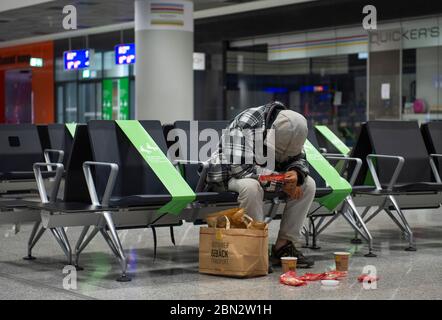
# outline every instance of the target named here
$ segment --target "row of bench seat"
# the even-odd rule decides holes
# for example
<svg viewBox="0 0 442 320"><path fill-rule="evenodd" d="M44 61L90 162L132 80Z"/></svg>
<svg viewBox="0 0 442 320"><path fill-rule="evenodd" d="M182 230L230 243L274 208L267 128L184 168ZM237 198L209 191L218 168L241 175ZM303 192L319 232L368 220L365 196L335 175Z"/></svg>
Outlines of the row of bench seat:
<svg viewBox="0 0 442 320"><path fill-rule="evenodd" d="M30 173L29 164L40 163L34 168L41 198L40 202L16 202L17 207L25 207L34 215L41 212L42 220L36 221L28 244L28 258L32 259L31 250L46 229L50 230L68 258L68 263L72 263L73 252L64 228L78 225L84 229L75 247L76 264L78 268L80 254L97 233L101 233L121 263L122 274L119 280L124 281L129 279L126 273L126 258L116 230L124 228L151 227L154 233L156 227L166 226L170 228L173 242L173 226L179 226L183 220L200 223L208 213L237 205L237 194L230 192L217 193L204 190L201 180L200 165L190 162L192 158L180 159L188 162L180 168L186 181L196 193L196 200L178 216L156 214L157 209L169 202L172 198L161 182L114 121L92 121L85 125L77 125L74 138L64 125L54 126L51 137L50 126L37 128L31 125L9 126L0 126L1 143L6 147L0 151L0 156L8 164L0 169L0 177L19 171ZM437 207L441 204L441 184L438 180L442 162L436 156L432 163L428 154L441 154L440 145L442 134L440 123L432 123L422 126L422 132L415 122L379 122L375 121L363 125L357 144L350 155L323 154L333 162L345 162L346 166L341 166L343 176L354 183L351 192L340 205L332 210L324 209L320 201L313 205L309 215L310 225L303 231L307 241L313 237L312 247L317 248L316 237L341 214L355 230L356 234L362 236L369 244L369 256L374 256L372 237L365 224L381 211L387 212L409 238L409 250L415 249L412 231L403 213L402 209ZM139 121L165 155L174 141L165 140L174 128L183 130L187 137L199 136L199 132L209 127L219 132L227 126L227 122L198 121L198 132L193 132L190 121L178 121L172 126L163 126L157 121ZM56 196L46 197L45 178L56 180L55 175L64 177L64 192L60 200ZM269 193L266 197L269 221L277 217L284 203L284 196ZM315 169L311 167L312 175L317 184L317 201L334 191ZM67 157L57 163L47 164L61 159L44 154L42 146L47 149L63 149ZM309 141L317 148L324 148L324 139L317 139L320 133L310 130ZM14 156L19 158L20 171L13 166ZM190 150L190 139L178 142ZM372 206L379 207L368 218L364 219ZM40 169L46 167L56 168L55 172L45 172ZM394 159L403 165L403 169L390 163ZM358 213L356 206L366 207L362 214ZM376 163L370 164L373 154L376 154ZM21 165L25 157L29 166ZM202 140L198 146L198 150L204 145ZM14 207L10 202L6 211ZM18 132L27 132L22 137ZM393 216L395 210L399 217ZM61 183L56 181L55 188Z"/></svg>

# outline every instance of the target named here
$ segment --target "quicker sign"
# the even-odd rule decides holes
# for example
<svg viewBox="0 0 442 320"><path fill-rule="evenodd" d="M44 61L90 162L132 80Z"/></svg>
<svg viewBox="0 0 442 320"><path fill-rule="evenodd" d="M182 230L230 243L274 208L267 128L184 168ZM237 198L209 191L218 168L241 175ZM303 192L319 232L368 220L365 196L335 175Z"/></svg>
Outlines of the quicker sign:
<svg viewBox="0 0 442 320"><path fill-rule="evenodd" d="M115 121L146 162L151 168L171 195L173 199L160 209L158 213L170 213L178 215L187 205L195 200L196 196L193 191L166 156L161 150L149 134L137 120L120 120Z"/></svg>

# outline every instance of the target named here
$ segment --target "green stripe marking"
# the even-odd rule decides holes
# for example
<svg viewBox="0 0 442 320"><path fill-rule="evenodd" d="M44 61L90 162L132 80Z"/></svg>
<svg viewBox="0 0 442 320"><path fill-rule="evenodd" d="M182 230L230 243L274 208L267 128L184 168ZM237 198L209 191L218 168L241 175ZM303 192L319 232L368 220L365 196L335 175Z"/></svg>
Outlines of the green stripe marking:
<svg viewBox="0 0 442 320"><path fill-rule="evenodd" d="M319 174L325 181L327 186L332 189L332 193L316 200L325 207L330 210L334 209L350 194L352 189L350 184L343 178L339 174L335 169L310 142L308 139L304 145L304 149L306 154L307 160L309 163Z"/></svg>
<svg viewBox="0 0 442 320"><path fill-rule="evenodd" d="M66 126L68 130L72 137L73 138L74 138L77 124L75 123L67 123Z"/></svg>
<svg viewBox="0 0 442 320"><path fill-rule="evenodd" d="M196 197L194 192L166 156L161 150L149 134L137 120L117 120L116 122L121 129L146 162L151 168L171 195L172 199L169 203L159 209L159 213L171 213L177 215L190 203L194 201Z"/></svg>
<svg viewBox="0 0 442 320"><path fill-rule="evenodd" d="M336 136L334 132L330 130L327 126L321 125L317 125L316 128L331 144L339 150L342 154L347 155L349 154L351 150L340 139L340 138Z"/></svg>

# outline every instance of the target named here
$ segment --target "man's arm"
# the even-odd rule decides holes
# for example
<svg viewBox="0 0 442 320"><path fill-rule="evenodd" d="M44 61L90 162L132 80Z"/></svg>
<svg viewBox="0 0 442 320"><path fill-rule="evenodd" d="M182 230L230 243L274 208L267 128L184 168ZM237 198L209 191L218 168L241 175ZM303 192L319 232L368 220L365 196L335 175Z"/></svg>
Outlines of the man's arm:
<svg viewBox="0 0 442 320"><path fill-rule="evenodd" d="M297 176L297 185L299 186L304 184L306 178L309 174L309 170L308 163L306 157L306 155L303 151L301 154L291 159L289 163L286 167L284 171L288 172L289 171L296 171L298 175Z"/></svg>

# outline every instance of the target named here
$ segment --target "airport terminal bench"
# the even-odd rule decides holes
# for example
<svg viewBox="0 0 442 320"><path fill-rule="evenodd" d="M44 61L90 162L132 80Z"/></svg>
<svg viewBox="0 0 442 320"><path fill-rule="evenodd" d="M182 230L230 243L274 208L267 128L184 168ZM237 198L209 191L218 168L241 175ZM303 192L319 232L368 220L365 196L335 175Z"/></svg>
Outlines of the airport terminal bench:
<svg viewBox="0 0 442 320"><path fill-rule="evenodd" d="M142 228L180 225L182 220L203 224L207 214L237 205L237 194L230 192L221 193L208 191L205 184L204 161L196 161L184 156L172 162L165 157L168 149L164 129L158 121L92 121L87 125L78 125L74 137L71 154L67 163L64 196L63 200L48 196L44 184L37 183L42 203L26 205L30 208L41 211L42 227L32 232L39 235L49 228L71 263L73 252L63 228L75 226L84 227L75 249L77 267L80 254L99 232L119 260L122 272L119 281L127 281L127 261L117 233L118 229ZM383 209L391 215L397 204L396 197L412 195L419 208L440 205L440 189L422 190L423 186L439 187L440 183L432 180L431 174L435 175L430 168L428 179L417 183L419 189L408 191L388 189L391 179L380 175L387 174L381 170L384 166L382 160L373 164L362 163L353 155L360 154L362 159L371 159L371 154L387 151L370 140L365 155L361 151L361 141L356 145L351 158L344 159L350 166L346 181L318 151L315 136L310 134L305 147L308 161L312 168L312 175L318 186L315 202L308 217L321 223L315 225L316 230L305 230L317 235L341 214L359 234L369 242L369 256L373 256L371 235L364 225ZM286 201L282 195L268 194L265 200L270 207L268 221L278 217ZM377 125L369 123L363 127L360 139L363 143L364 134L376 139ZM213 127L219 133L228 123L209 123L199 122L198 137L202 130ZM368 207L378 206L378 211L363 221L368 209L360 216L354 203ZM177 128L185 131L187 138L192 135L189 122L178 122L165 133ZM154 169L156 164L146 160L146 157L167 163L167 172L159 172ZM395 139L396 135L402 136L404 128L396 123L388 126L390 130L397 131L388 138ZM409 236L405 216L391 219L402 226L402 230ZM43 177L41 169L48 164L42 161L35 168L38 183ZM398 157L389 145L390 157L406 160L411 156L403 152ZM397 170L393 167L400 188L405 188ZM54 164L57 175L65 171L61 164ZM373 187L366 180L367 175L377 182ZM181 185L184 192L173 191L174 185ZM433 202L424 204L421 198L429 196ZM427 165L431 168L428 152L424 149ZM189 144L178 137L174 142ZM205 143L198 143L198 154ZM411 208L403 199L403 208ZM406 130L416 131L417 125ZM413 158L415 164L423 161ZM332 160L343 160L332 156ZM423 152L417 154L423 157ZM329 216L329 221L323 220Z"/></svg>
<svg viewBox="0 0 442 320"><path fill-rule="evenodd" d="M369 257L377 257L373 252L373 238L371 234L358 211L350 193L340 205L330 212L313 212L308 215L309 221L308 229L305 229L304 234L306 238L306 247L313 249L321 249L317 245L317 237L338 218L342 216L357 234L367 241L369 252L364 256ZM354 184L357 176L362 165L362 159L355 158L336 153L326 153L324 148L320 148L318 138L321 134L314 128L309 128L308 141L317 149L323 151L322 156L326 159L333 165L340 175L348 181L351 187L351 192L353 192ZM310 168L311 174L315 181L319 190L326 188L326 182L318 174L314 168ZM333 138L334 144L343 144L331 131L327 130L329 138ZM349 148L340 146L334 148L337 150L342 150L342 152L349 152ZM346 170L350 165L354 165L354 169L350 176ZM309 235L312 239L312 245L309 247Z"/></svg>
<svg viewBox="0 0 442 320"><path fill-rule="evenodd" d="M43 226L59 233L57 239L70 260L72 255L68 239L61 231L66 227L77 226L84 227L75 249L77 267L79 255L99 231L120 262L122 273L118 280L127 282L127 261L116 230L122 228L148 227L159 224L170 225L174 223L179 224L181 220L192 221L203 220L207 214L220 210L220 207L237 205L235 195L226 196L219 193L196 190L200 181L205 180L200 176L194 191L164 155L167 149L162 126L158 121L92 121L86 126L77 126L70 159L66 175L64 201L49 201L43 195L41 204L31 205L32 208L41 210ZM343 200L349 192L345 187L344 194L337 192L338 200L330 201L329 196L337 190L319 190L320 199L325 198L326 206L335 206ZM146 162L146 158L168 163L166 173L155 170L155 163ZM173 190L174 186L180 184L183 190ZM44 195L43 185L39 187L40 193ZM342 180L330 165L333 172ZM90 227L94 228L88 235Z"/></svg>
<svg viewBox="0 0 442 320"><path fill-rule="evenodd" d="M17 233L20 229L21 224L28 223L34 224L28 243L28 254L24 259L33 260L32 249L44 232L38 231L41 221L40 211L29 208L29 206L39 201L37 192L38 188L37 183L45 184L47 188L51 188L53 193L50 197L55 197L58 192L57 188L52 188L53 182L59 178L53 170L58 164L50 164L51 159L58 163L63 161L64 151L60 149L56 149L50 144L48 126L27 124L13 125L0 125L0 187L1 191L0 200L0 224L14 224ZM40 181L36 181L35 177L34 168L34 163L39 163L44 170L40 170ZM53 134L54 139L57 134Z"/></svg>
<svg viewBox="0 0 442 320"><path fill-rule="evenodd" d="M382 211L386 212L408 239L409 245L405 250L416 251L412 230L402 210L414 209L439 208L441 202L442 186L438 179L439 174L431 165L431 158L426 148L425 143L417 122L409 121L370 121L362 126L360 134L351 156L365 160L356 180L355 186L353 190L355 203L366 208L362 214L366 223ZM369 217L365 218L371 207L378 207Z"/></svg>

